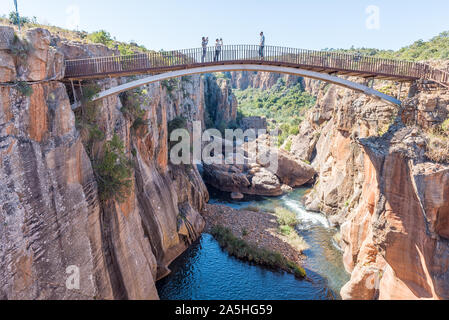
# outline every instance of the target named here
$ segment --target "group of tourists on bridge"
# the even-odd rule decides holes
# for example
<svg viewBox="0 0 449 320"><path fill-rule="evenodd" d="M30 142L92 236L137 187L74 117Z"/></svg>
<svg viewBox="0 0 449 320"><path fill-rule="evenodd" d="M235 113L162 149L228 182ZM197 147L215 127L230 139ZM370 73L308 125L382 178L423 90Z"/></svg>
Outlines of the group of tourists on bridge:
<svg viewBox="0 0 449 320"><path fill-rule="evenodd" d="M213 61L215 62L220 60L221 53L223 48L223 40L222 38L218 39L217 37L215 45L215 51ZM202 57L202 63L204 63L206 59L209 40L209 38L207 37L202 37L202 46L203 50ZM265 37L263 32L260 33L259 55L260 59L264 59Z"/></svg>

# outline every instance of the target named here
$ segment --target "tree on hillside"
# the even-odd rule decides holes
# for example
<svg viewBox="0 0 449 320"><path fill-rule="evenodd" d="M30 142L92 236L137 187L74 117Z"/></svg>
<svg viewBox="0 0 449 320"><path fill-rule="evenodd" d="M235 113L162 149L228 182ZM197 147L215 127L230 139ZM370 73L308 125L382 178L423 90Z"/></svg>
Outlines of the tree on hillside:
<svg viewBox="0 0 449 320"><path fill-rule="evenodd" d="M108 46L109 45L113 42L113 40L109 32L108 32L104 30L99 30L99 31L89 34L87 38L88 38L88 40L94 43L98 43L103 44Z"/></svg>
<svg viewBox="0 0 449 320"><path fill-rule="evenodd" d="M12 24L17 25L19 25L19 20L22 27L25 23L28 23L32 21L27 17L20 17L20 20L19 18L19 14L18 16L17 12L13 11L14 12L10 12L9 16L9 20Z"/></svg>

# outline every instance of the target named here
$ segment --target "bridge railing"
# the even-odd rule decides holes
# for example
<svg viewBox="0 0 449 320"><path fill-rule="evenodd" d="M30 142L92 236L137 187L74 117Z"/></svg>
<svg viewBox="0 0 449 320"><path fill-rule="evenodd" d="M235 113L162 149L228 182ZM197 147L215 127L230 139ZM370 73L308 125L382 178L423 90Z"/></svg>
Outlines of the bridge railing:
<svg viewBox="0 0 449 320"><path fill-rule="evenodd" d="M303 68L321 69L326 72L362 73L367 76L380 76L409 79L427 78L442 83L449 83L448 73L440 70L436 70L425 64L390 59L386 59L336 52L318 51L271 46L265 46L262 51L259 45L225 45L218 53L215 47L189 49L170 51L153 52L122 56L100 57L66 61L66 78L74 78L94 76L159 72L181 68L224 63L228 62L280 64Z"/></svg>

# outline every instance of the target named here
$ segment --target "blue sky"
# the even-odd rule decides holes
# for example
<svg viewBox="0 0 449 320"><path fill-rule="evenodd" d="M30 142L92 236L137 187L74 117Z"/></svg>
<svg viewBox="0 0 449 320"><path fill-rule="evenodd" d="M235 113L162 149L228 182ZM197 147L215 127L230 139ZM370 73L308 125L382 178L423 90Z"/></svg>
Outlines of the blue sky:
<svg viewBox="0 0 449 320"><path fill-rule="evenodd" d="M372 47L386 49L397 49L420 39L426 40L449 28L449 0L443 0L312 0L174 0L155 1L149 0L128 0L124 1L110 0L18 0L20 13L26 16L36 16L39 21L65 27L69 26L91 32L104 28L119 40L124 41L134 40L150 49L175 49L199 47L202 34L214 39L221 36L226 44L257 44L260 31L265 31L267 45L275 45L309 49L338 48L347 48L353 45L357 47ZM14 7L13 0L0 0L0 15L9 13ZM371 11L366 11L369 6L376 6L379 11Z"/></svg>

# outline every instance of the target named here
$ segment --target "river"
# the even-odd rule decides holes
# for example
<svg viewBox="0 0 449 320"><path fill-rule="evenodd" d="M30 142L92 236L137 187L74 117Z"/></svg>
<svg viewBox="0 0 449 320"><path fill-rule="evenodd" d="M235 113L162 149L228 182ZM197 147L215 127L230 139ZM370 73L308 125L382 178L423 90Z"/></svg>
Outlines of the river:
<svg viewBox="0 0 449 320"><path fill-rule="evenodd" d="M271 210L279 206L284 207L296 213L300 222L296 232L306 240L310 248L303 253L307 256L304 266L308 276L308 280L299 280L289 274L282 272L276 272L235 259L222 250L212 236L205 234L170 266L172 273L167 277L157 282L157 286L160 298L164 300L317 300L340 299L339 293L342 286L349 280L349 276L344 269L342 261L342 253L333 238L339 231L330 226L324 215L306 211L301 200L308 189L297 189L291 193L277 198L258 198L250 201L238 202L227 198L223 198L219 192L211 191L211 204L224 204L234 208L257 207Z"/></svg>

